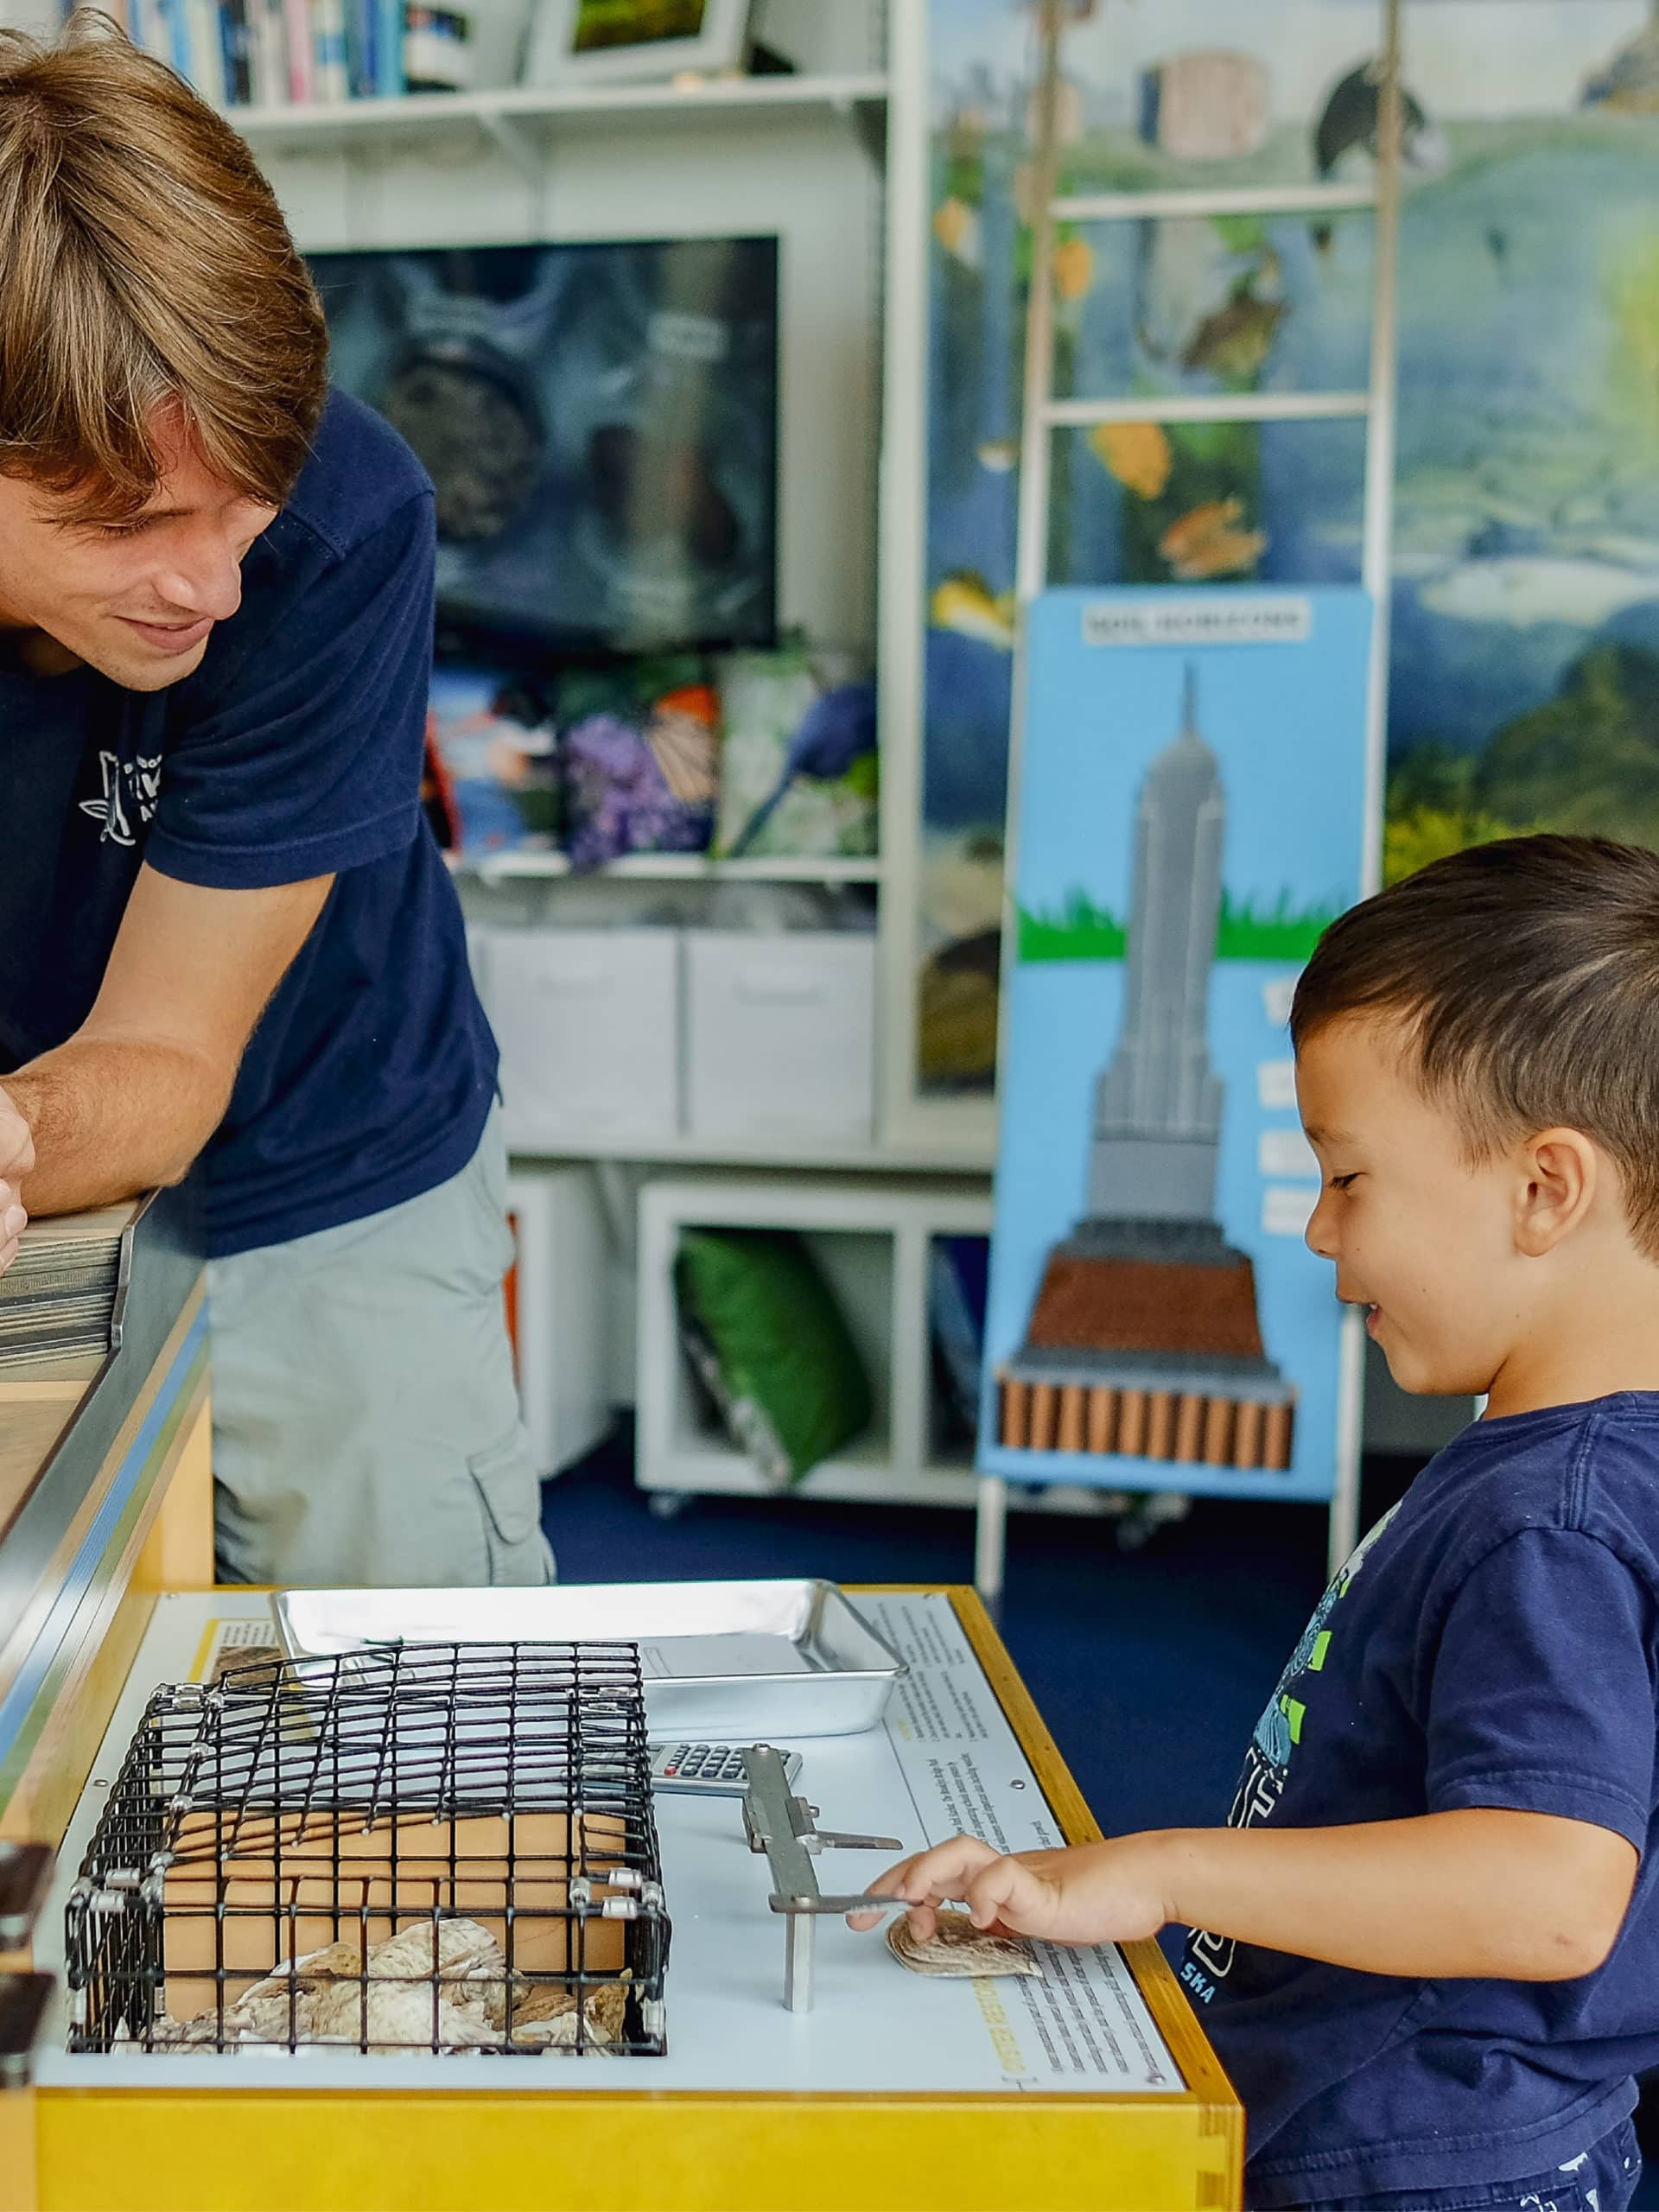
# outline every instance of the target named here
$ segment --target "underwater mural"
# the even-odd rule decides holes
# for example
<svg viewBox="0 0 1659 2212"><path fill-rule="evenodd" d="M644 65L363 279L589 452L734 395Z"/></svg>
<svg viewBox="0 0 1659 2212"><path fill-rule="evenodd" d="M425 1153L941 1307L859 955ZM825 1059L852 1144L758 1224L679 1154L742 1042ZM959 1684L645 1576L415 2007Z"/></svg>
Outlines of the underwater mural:
<svg viewBox="0 0 1659 2212"><path fill-rule="evenodd" d="M1407 0L1399 404L1385 873L1391 879L1470 841L1545 825L1659 839L1659 0ZM933 120L926 683L918 1083L925 1094L988 1089L995 1059L1008 724L1036 18L1030 0L936 0L929 13ZM1381 7L1366 0L1074 0L1060 103L1060 191L1363 180L1375 151ZM1062 226L1056 258L1056 391L1075 396L1355 390L1368 376L1372 277L1370 216L1238 217ZM1348 584L1359 577L1364 426L1338 423L1170 426L1132 423L1054 435L1049 572L1053 584ZM1077 915L1046 957L1121 958L1114 934Z"/></svg>

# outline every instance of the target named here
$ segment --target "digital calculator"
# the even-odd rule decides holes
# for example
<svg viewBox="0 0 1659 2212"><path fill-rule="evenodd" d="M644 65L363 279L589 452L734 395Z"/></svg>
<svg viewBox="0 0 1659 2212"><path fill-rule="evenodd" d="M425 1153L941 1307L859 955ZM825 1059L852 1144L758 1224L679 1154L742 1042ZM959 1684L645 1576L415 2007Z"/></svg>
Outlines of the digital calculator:
<svg viewBox="0 0 1659 2212"><path fill-rule="evenodd" d="M743 1796L747 1786L743 1755L746 1746L690 1742L671 1743L650 1744L650 1776L653 1788L711 1796ZM801 1754L779 1747L787 1781L792 1784L801 1767Z"/></svg>

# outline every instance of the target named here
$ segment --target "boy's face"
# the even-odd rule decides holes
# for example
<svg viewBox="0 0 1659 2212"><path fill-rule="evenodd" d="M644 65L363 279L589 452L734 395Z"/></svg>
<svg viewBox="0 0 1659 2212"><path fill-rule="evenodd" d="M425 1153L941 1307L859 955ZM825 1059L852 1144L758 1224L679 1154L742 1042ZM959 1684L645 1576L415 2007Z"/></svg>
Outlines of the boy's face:
<svg viewBox="0 0 1659 2212"><path fill-rule="evenodd" d="M158 425L156 442L165 467L162 481L136 521L116 529L64 520L66 505L23 479L0 476L0 629L45 636L62 650L54 664L41 656L41 666L86 663L124 688L143 692L158 691L190 674L200 664L214 624L235 613L240 601L240 562L277 511L252 501L211 475L193 442L175 429Z"/></svg>
<svg viewBox="0 0 1659 2212"><path fill-rule="evenodd" d="M1348 1017L1316 1032L1297 1058L1297 1094L1303 1124L1320 1164L1324 1187L1306 1235L1311 1249L1336 1263L1338 1297L1368 1307L1367 1325L1402 1388L1420 1394L1476 1395L1485 1392L1504 1360L1517 1319L1513 1171L1502 1159L1470 1165L1456 1123L1425 1098L1412 1079L1399 1027L1385 1020Z"/></svg>

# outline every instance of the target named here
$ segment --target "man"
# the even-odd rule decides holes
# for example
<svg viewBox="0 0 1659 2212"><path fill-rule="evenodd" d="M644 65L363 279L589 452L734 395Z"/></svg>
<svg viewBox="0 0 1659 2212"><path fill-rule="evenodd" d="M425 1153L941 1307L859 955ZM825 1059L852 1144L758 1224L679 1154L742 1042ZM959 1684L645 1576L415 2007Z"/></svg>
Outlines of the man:
<svg viewBox="0 0 1659 2212"><path fill-rule="evenodd" d="M78 17L53 48L0 32L0 1266L14 1256L21 1217L88 1207L180 1179L201 1155L209 1259L220 1570L229 1580L385 1584L539 1582L551 1578L536 1476L518 1411L500 1292L509 1254L493 1041L468 976L461 912L418 802L432 628L434 503L419 464L378 417L326 386L326 327L305 266L243 143L174 76L98 22Z"/></svg>

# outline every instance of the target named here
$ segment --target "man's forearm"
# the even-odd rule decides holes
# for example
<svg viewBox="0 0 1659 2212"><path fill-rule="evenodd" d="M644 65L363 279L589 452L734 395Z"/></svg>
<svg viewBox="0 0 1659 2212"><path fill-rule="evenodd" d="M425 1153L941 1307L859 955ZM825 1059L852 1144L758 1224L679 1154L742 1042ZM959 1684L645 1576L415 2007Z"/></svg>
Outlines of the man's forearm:
<svg viewBox="0 0 1659 2212"><path fill-rule="evenodd" d="M1179 1830L1137 1840L1154 1847L1170 1917L1252 1944L1363 1971L1411 1978L1572 1979L1599 1966L1622 1922L1637 1863L1634 1849L1611 1833L1573 1821L1481 1808L1396 1821L1319 1829Z"/></svg>
<svg viewBox="0 0 1659 2212"><path fill-rule="evenodd" d="M30 1128L36 1164L23 1179L23 1201L33 1217L63 1213L121 1199L147 1189L180 1180L219 1122L227 1104L232 1078L205 1056L168 1041L79 1036L34 1061L0 1085Z"/></svg>

